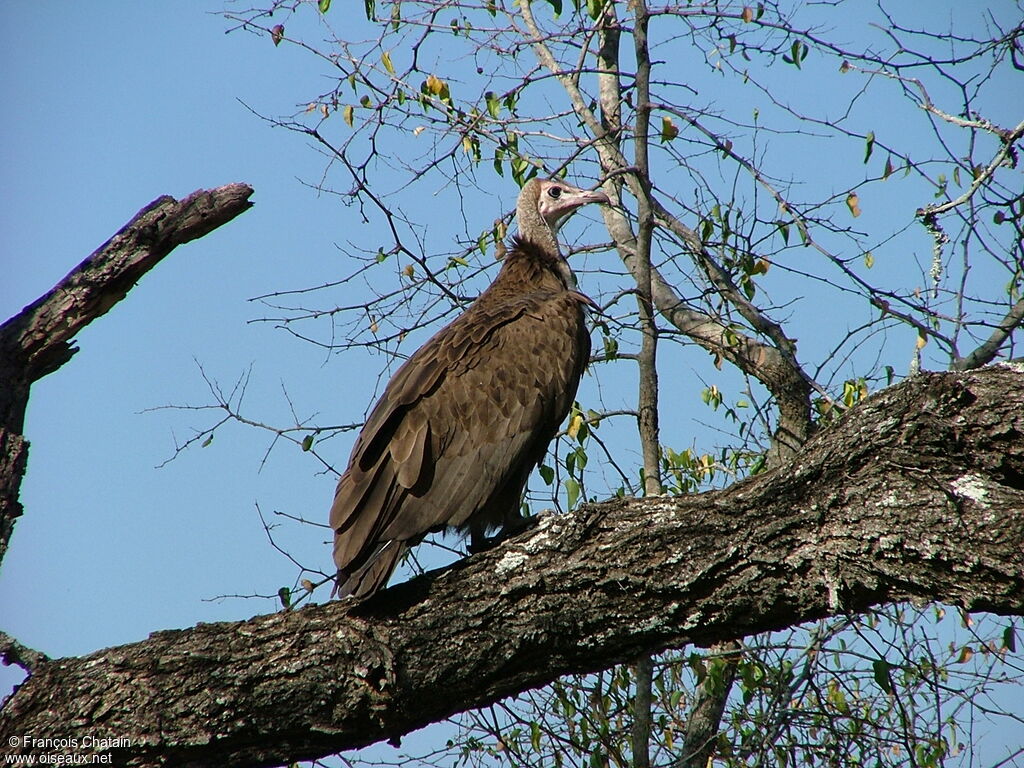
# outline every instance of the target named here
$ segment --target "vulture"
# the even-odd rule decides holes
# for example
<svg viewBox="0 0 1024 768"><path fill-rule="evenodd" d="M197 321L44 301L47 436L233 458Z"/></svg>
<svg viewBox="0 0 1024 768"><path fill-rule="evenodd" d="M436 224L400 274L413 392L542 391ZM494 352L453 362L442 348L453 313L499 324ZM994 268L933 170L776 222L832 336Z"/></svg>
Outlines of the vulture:
<svg viewBox="0 0 1024 768"><path fill-rule="evenodd" d="M523 186L517 202L518 234L512 238L498 276L465 312L433 336L398 369L370 413L354 445L347 468L338 483L330 515L337 571L336 593L363 599L383 588L406 550L420 542L426 534L449 528L471 536L471 549L482 547L489 532L523 521L518 511L525 484L572 405L591 347L584 308L594 303L577 290L573 274L559 250L556 234L561 223L578 208L589 203L610 203L605 193L578 189L562 181L534 178Z"/></svg>

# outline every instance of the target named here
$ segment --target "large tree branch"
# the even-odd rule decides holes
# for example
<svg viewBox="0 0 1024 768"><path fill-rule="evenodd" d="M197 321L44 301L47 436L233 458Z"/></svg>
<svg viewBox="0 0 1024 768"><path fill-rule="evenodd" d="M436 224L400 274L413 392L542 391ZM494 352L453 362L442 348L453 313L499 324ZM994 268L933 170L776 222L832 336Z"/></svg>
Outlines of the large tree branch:
<svg viewBox="0 0 1024 768"><path fill-rule="evenodd" d="M486 553L383 592L365 603L337 602L290 612L155 634L144 641L77 658L42 661L0 712L0 732L25 737L123 739L77 751L107 752L120 765L274 765L399 737L420 726L550 681L564 673L597 670L649 651L690 644L705 645L896 601L940 600L972 610L1021 615L1024 605L1024 370L1004 365L967 373L922 374L873 396L810 441L791 462L725 490L675 498L622 499L547 518L538 528ZM0 750L42 752L26 742Z"/></svg>
<svg viewBox="0 0 1024 768"><path fill-rule="evenodd" d="M1018 327L1024 324L1024 298L1018 300L1005 316L996 326L989 338L966 356L956 359L951 367L955 370L968 370L986 365L994 359L1006 341Z"/></svg>
<svg viewBox="0 0 1024 768"><path fill-rule="evenodd" d="M77 352L71 341L80 330L120 301L143 276L177 246L198 238L228 222L252 205L248 200L253 191L248 185L236 183L209 190L199 190L180 201L165 195L153 201L48 292L0 326L0 563L4 556L16 519L23 513L18 495L27 460L28 444L23 435L25 411L32 382L59 368Z"/></svg>

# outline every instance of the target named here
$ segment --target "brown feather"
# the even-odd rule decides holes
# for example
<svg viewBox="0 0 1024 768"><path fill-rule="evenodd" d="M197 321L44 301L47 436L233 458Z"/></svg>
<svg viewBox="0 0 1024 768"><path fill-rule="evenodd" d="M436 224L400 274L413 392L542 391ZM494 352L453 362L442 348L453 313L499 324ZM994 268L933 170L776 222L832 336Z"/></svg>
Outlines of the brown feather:
<svg viewBox="0 0 1024 768"><path fill-rule="evenodd" d="M523 486L570 409L591 348L583 307L591 301L566 283L567 266L561 256L525 238L514 238L496 280L461 316L433 336L397 371L369 416L353 448L349 464L338 485L329 520L335 532L334 556L339 572L338 584L341 595L365 596L383 588L405 550L429 533L448 527L478 535L516 519Z"/></svg>

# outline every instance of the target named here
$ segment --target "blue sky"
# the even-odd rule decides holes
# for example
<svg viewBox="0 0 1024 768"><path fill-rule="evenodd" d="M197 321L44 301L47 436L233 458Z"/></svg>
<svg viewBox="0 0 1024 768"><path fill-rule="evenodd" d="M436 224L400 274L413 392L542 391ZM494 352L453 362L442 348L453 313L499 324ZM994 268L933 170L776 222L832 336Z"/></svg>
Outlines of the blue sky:
<svg viewBox="0 0 1024 768"><path fill-rule="evenodd" d="M219 433L213 444L156 469L205 417L177 412L142 413L161 404L210 402L197 364L227 386L254 363L249 398L266 404L261 413L285 417L282 379L301 398L318 390L326 412L345 405L338 369L324 370L323 356L299 344L273 344L282 335L266 325L246 324L260 313L246 299L268 291L322 282L338 274L336 239L352 223L334 201L315 198L297 179L318 176L323 160L297 139L260 121L240 101L289 108L288 89L309 75L300 58L244 33L224 35L227 24L205 3L42 4L5 3L5 43L2 49L3 169L1 313L6 318L47 290L154 198L243 180L255 187L254 208L214 234L176 250L110 312L79 335L80 352L66 367L34 385L25 430L33 445L21 497L26 508L0 574L0 613L4 630L53 656L72 655L142 638L156 629L247 616L273 609L266 601L203 602L219 594L271 593L294 580L294 568L269 548L253 504L280 505L319 520L327 511L334 480L308 470L299 481L286 459L257 470L268 442L253 434L236 442ZM309 547L321 544L310 529Z"/></svg>
<svg viewBox="0 0 1024 768"><path fill-rule="evenodd" d="M0 59L2 116L0 144L0 312L5 319L42 294L154 198L242 181L255 187L254 208L216 232L173 252L109 313L79 334L80 351L71 362L33 387L25 431L32 444L22 498L25 509L0 572L0 629L53 656L75 655L144 638L151 631L246 617L276 608L270 600L210 600L219 595L271 593L295 580L295 567L269 546L255 506L320 520L326 516L335 481L306 454L282 446L263 464L270 439L257 432L229 426L207 448L190 450L159 469L180 441L211 422L207 414L150 408L211 400L198 366L227 389L252 366L246 404L266 420L289 421L287 392L302 416L333 424L359 419L374 390L382 362L338 364L313 347L292 342L269 324L251 323L263 311L247 299L267 292L326 283L351 269L337 248L362 226L355 211L314 193L302 182L319 179L326 161L298 136L265 124L245 106L271 115L296 110L317 87L307 56L244 33L223 34L228 25L209 2L34 3L6 2ZM279 531L284 546L305 564L326 569L330 560L327 532L287 525ZM507 195L471 209L483 227L512 205L516 191L509 181ZM14 669L0 669L0 695L21 677ZM347 458L348 442L329 451L337 464Z"/></svg>

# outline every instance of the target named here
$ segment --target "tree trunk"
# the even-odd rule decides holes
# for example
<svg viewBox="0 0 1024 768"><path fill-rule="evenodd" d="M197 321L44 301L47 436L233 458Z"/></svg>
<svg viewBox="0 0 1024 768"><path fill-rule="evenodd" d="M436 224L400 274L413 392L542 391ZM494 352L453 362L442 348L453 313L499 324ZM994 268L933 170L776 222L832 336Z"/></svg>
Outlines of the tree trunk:
<svg viewBox="0 0 1024 768"><path fill-rule="evenodd" d="M0 750L18 753L47 752L27 738L78 738L77 753L104 753L117 765L271 766L396 738L430 722L547 683L562 674L598 670L651 651L689 644L708 645L891 602L937 600L971 609L1019 616L1024 608L1024 373L1020 366L1003 365L967 373L922 374L874 395L816 436L788 463L722 491L672 498L620 499L544 519L537 528L492 550L385 591L362 603L336 602L251 619L153 634L148 640L75 658L41 661L0 713L0 733L17 735ZM118 741L81 743L85 737Z"/></svg>
<svg viewBox="0 0 1024 768"><path fill-rule="evenodd" d="M165 195L151 202L110 239L69 273L58 285L0 326L0 563L4 557L17 518L24 512L18 499L21 480L27 466L28 444L23 435L25 413L31 384L62 366L79 350L72 343L74 335L121 300L139 280L177 246L203 236L249 208L253 190L245 184L231 184L211 190L198 190L181 201Z"/></svg>

